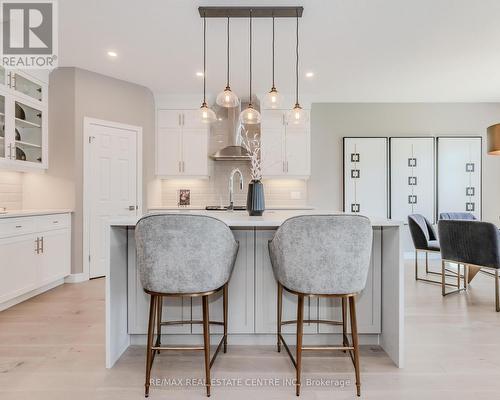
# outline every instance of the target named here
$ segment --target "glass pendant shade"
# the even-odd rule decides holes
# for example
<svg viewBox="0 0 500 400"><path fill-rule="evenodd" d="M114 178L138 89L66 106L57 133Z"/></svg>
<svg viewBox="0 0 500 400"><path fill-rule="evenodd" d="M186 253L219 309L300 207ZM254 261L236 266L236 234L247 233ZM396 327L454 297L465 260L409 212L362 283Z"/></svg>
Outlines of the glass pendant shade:
<svg viewBox="0 0 500 400"><path fill-rule="evenodd" d="M216 103L220 106L224 107L229 108L237 107L239 104L239 99L237 95L231 90L229 86L227 86L223 92L219 93L216 99Z"/></svg>
<svg viewBox="0 0 500 400"><path fill-rule="evenodd" d="M255 109L253 107L250 103L249 106L244 110L240 113L240 119L241 123L246 124L259 124L261 121L261 114Z"/></svg>
<svg viewBox="0 0 500 400"><path fill-rule="evenodd" d="M208 124L212 123L216 121L216 115L214 111L208 107L206 103L204 102L200 108L199 111L200 118L203 123L207 123Z"/></svg>
<svg viewBox="0 0 500 400"><path fill-rule="evenodd" d="M270 92L266 95L266 100L265 100L267 107L271 108L272 109L276 109L280 107L282 98L281 94L273 87Z"/></svg>
<svg viewBox="0 0 500 400"><path fill-rule="evenodd" d="M298 125L305 122L307 115L306 113L298 103L297 103L293 109L291 110L290 115L288 122L294 125Z"/></svg>

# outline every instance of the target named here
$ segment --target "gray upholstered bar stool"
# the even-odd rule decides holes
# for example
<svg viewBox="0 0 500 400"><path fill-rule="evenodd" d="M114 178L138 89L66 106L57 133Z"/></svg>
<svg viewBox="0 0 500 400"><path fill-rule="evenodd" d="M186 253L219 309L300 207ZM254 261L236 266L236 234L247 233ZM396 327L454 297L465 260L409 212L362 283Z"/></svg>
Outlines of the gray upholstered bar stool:
<svg viewBox="0 0 500 400"><path fill-rule="evenodd" d="M468 282L469 268L473 267L477 269L485 268L492 269L495 280L495 306L497 312L500 312L500 297L499 280L500 258L500 232L496 226L491 223L469 220L440 220L438 223L438 231L441 244L442 262L442 271L448 262L465 264L465 270L464 289L467 289L466 283ZM444 282L442 283L442 291L443 297L451 292L446 292Z"/></svg>
<svg viewBox="0 0 500 400"><path fill-rule="evenodd" d="M145 292L151 295L150 303L147 348L145 394L148 398L151 372L155 355L162 350L204 350L207 396L210 396L210 369L221 347L226 353L227 339L227 317L228 313L227 294L228 282L233 269L238 250L238 244L228 226L220 220L211 217L199 215L165 214L149 214L140 219L135 230L137 261L141 282ZM165 322L161 320L162 297L175 296L202 297L203 321L171 321ZM162 325L203 323L204 346L195 347L162 347L160 342ZM213 322L209 320L208 296L223 290L224 322ZM210 358L210 335L209 324L224 325L224 334L211 360ZM153 345L155 323L157 330L156 344Z"/></svg>
<svg viewBox="0 0 500 400"><path fill-rule="evenodd" d="M364 289L369 269L372 243L372 229L370 221L366 217L354 215L309 215L290 218L281 225L269 243L270 254L274 273L278 286L278 300L277 343L280 352L282 342L296 369L296 395L300 396L302 358L302 350L339 350L348 351L355 367L357 395L360 396L360 372L355 300L357 294ZM323 323L343 326L343 346L302 347L303 323ZM304 298L309 296L332 297L342 298L342 321L318 320L304 320ZM297 319L293 321L282 321L282 297L283 289L298 296ZM296 352L295 360L281 333L281 325L297 323ZM349 304L352 339L352 346L347 336L347 301Z"/></svg>

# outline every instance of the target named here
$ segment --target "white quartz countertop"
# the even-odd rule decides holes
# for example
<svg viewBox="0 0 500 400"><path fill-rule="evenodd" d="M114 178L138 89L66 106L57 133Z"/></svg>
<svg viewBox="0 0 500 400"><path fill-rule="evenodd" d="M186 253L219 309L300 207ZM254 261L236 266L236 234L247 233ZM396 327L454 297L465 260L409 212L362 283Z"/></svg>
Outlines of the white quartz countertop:
<svg viewBox="0 0 500 400"><path fill-rule="evenodd" d="M230 227L236 228L255 227L277 228L287 219L295 216L304 215L333 214L342 214L342 212L315 210L266 210L263 215L259 217L253 216L249 216L246 211L233 211L231 212L225 211L184 210L188 214L198 214L210 216L219 219L224 222ZM108 221L111 226L135 226L140 217L122 217L118 218L112 218ZM401 226L404 222L385 219L371 219L372 226L381 227L394 227ZM153 214L164 213L172 213L179 214L179 211L164 210Z"/></svg>
<svg viewBox="0 0 500 400"><path fill-rule="evenodd" d="M188 206L184 207L176 206L159 206L157 207L152 207L148 209L148 212L154 212L168 210L178 210L176 211L192 210L205 211L207 207L203 206ZM265 208L268 210L291 210L289 211L298 210L312 210L315 208L311 206L273 206Z"/></svg>
<svg viewBox="0 0 500 400"><path fill-rule="evenodd" d="M56 214L60 214L71 213L74 211L70 209L28 209L24 210L8 210L4 212L0 210L0 219L5 218L23 217L32 216L51 215Z"/></svg>

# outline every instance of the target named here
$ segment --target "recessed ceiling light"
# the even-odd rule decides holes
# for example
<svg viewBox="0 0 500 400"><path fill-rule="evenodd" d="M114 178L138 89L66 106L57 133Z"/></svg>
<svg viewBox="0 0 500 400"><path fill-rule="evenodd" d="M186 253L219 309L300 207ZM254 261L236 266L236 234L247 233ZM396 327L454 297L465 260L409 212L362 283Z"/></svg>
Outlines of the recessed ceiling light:
<svg viewBox="0 0 500 400"><path fill-rule="evenodd" d="M196 76L201 77L205 76L204 75L203 72L196 72Z"/></svg>
<svg viewBox="0 0 500 400"><path fill-rule="evenodd" d="M114 51L109 51L107 52L108 56L109 56L114 58L118 56L118 54Z"/></svg>
<svg viewBox="0 0 500 400"><path fill-rule="evenodd" d="M307 72L305 75L306 77L311 78L314 76L314 72Z"/></svg>

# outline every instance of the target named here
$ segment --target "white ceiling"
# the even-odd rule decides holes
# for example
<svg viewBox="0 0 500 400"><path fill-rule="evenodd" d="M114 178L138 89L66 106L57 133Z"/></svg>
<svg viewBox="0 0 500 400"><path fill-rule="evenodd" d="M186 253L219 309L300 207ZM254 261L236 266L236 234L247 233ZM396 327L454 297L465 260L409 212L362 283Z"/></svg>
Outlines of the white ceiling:
<svg viewBox="0 0 500 400"><path fill-rule="evenodd" d="M301 38L301 91L313 101L351 102L476 101L500 101L500 0L309 0L239 1L141 0L59 0L60 66L76 66L143 85L160 94L201 93L202 80L194 74L202 69L202 22L196 8L201 5L304 5L304 14L300 22ZM295 29L295 20L276 20L276 81L278 90L293 94ZM207 23L208 59L207 76L208 92L216 93L225 86L225 20L208 19ZM271 84L271 20L261 19L254 22L254 92L266 92ZM242 96L248 96L248 20L236 19L231 22L232 38L232 89ZM119 53L116 59L110 59L106 53L111 49ZM315 71L314 79L304 78L305 71Z"/></svg>

